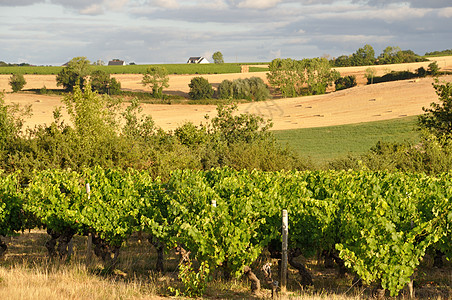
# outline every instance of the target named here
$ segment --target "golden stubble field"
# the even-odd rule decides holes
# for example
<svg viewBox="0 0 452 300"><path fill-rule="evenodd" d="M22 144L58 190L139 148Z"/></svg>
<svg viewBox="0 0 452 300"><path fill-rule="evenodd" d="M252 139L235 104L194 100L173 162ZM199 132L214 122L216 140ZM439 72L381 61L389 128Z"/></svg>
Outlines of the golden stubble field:
<svg viewBox="0 0 452 300"><path fill-rule="evenodd" d="M263 102L239 104L239 113L247 112L257 114L267 119L272 119L274 125L272 130L280 130L338 125L383 120L423 114L422 107L427 107L432 102L437 101L437 96L432 86L433 78L427 78L392 82L369 85L365 85L366 80L364 76L366 67L349 67L336 69L343 75L356 75L359 86L349 89L323 95L283 99L274 99ZM216 105L156 104L142 104L144 113L151 115L157 125L166 130L173 130L185 122L190 121L196 125L205 121L205 115L215 116L216 112ZM37 124L49 123L53 120L52 112L56 106L63 106L59 96L38 95L31 93L9 93L10 89L8 82L10 75L0 75L0 90L6 90L5 98L7 103L31 104L33 109L33 116L25 120L25 125L32 127ZM223 80L258 76L266 81L266 72L253 73L222 74L208 75L171 75L168 89L163 92L171 94L187 95L189 89L188 85L191 79L196 76L204 76L215 88ZM25 75L27 84L24 88L57 88L54 75ZM120 81L123 89L141 91L150 91L141 85L142 75L132 74L113 75ZM378 66L373 66L377 71L377 75L382 75L391 70L401 71L405 70L413 71L422 66L427 69L429 62ZM452 70L452 56L446 57L430 58L436 61L442 70ZM445 81L452 81L452 75L440 78Z"/></svg>

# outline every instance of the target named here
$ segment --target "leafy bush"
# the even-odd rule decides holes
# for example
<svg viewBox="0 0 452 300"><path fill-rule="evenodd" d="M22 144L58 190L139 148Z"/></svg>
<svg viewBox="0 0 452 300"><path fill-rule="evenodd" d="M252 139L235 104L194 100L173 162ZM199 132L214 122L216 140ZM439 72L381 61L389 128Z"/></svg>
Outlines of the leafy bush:
<svg viewBox="0 0 452 300"><path fill-rule="evenodd" d="M225 79L227 80L223 80L218 87L217 92L217 97L220 99L229 99L233 98L234 89L233 88L233 82L229 80Z"/></svg>
<svg viewBox="0 0 452 300"><path fill-rule="evenodd" d="M425 77L427 74L427 69L426 71L424 67L421 67L416 70L416 74L420 77Z"/></svg>
<svg viewBox="0 0 452 300"><path fill-rule="evenodd" d="M142 83L144 86L149 85L152 89L152 93L155 98L163 98L163 88L169 87L169 78L167 69L163 67L158 66L154 66L146 69L146 70L143 76Z"/></svg>
<svg viewBox="0 0 452 300"><path fill-rule="evenodd" d="M231 98L240 100L245 99L251 101L262 101L268 99L270 95L269 89L262 79L258 77L253 77L249 78L241 79L236 79L233 81L225 80L221 82L218 88L217 93L219 99L229 99Z"/></svg>
<svg viewBox="0 0 452 300"><path fill-rule="evenodd" d="M100 70L95 70L91 75L91 86L93 91L96 91L101 94L118 95L121 91L121 84L114 78L110 78L109 74L105 72Z"/></svg>
<svg viewBox="0 0 452 300"><path fill-rule="evenodd" d="M357 85L356 78L356 76L352 75L349 76L341 77L335 81L335 86L337 91L353 87Z"/></svg>
<svg viewBox="0 0 452 300"><path fill-rule="evenodd" d="M433 62L428 65L428 73L433 76L439 75L438 74L440 69L437 63L438 62Z"/></svg>
<svg viewBox="0 0 452 300"><path fill-rule="evenodd" d="M193 77L189 85L190 89L189 94L190 99L195 100L205 99L209 99L213 97L214 91L208 80L202 77Z"/></svg>
<svg viewBox="0 0 452 300"><path fill-rule="evenodd" d="M185 265L184 263L179 263L179 272L178 277L182 282L184 286L183 290L176 289L171 287L169 287L170 292L174 293L176 297L183 296L194 298L201 297L204 293L208 282L211 281L210 270L209 266L207 262L201 262L200 266L198 271L194 270L191 261Z"/></svg>
<svg viewBox="0 0 452 300"><path fill-rule="evenodd" d="M280 91L283 97L294 97L304 95L311 95L322 94L326 92L326 88L334 83L335 80L340 76L338 72L331 69L330 63L324 58L315 58L311 59L304 59L300 61L289 59L275 59L270 63L269 68L270 71L267 75L269 83L274 87Z"/></svg>
<svg viewBox="0 0 452 300"><path fill-rule="evenodd" d="M451 122L452 116L452 83L448 82L443 84L440 84L438 79L435 79L433 86L439 98L439 103L435 102L431 103L430 108L422 108L426 112L424 115L420 115L418 119L420 127L425 129L436 136L441 137L445 135L450 136L452 135L452 126Z"/></svg>
<svg viewBox="0 0 452 300"><path fill-rule="evenodd" d="M26 81L23 75L21 74L13 74L10 78L10 79L9 83L11 87L13 92L17 92L21 90L25 86L26 82Z"/></svg>
<svg viewBox="0 0 452 300"><path fill-rule="evenodd" d="M425 56L448 56L452 55L452 49L449 49L440 51L427 52L426 51Z"/></svg>
<svg viewBox="0 0 452 300"><path fill-rule="evenodd" d="M373 83L377 83L388 82L393 81L410 79L418 77L418 75L414 73L407 71L391 71L391 72L382 76L378 76L371 78L367 78L367 84L371 84L371 83L373 79Z"/></svg>
<svg viewBox="0 0 452 300"><path fill-rule="evenodd" d="M73 91L75 86L79 86L83 89L85 82L86 78L90 73L90 62L84 57L76 57L69 61L67 67L63 68L58 74L56 78L57 86L63 86L66 91Z"/></svg>

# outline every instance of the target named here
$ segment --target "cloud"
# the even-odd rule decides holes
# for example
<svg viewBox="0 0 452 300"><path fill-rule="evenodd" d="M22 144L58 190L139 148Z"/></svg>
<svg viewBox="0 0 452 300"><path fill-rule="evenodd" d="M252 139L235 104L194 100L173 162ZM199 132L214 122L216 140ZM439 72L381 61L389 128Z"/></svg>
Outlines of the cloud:
<svg viewBox="0 0 452 300"><path fill-rule="evenodd" d="M239 2L237 5L238 8L261 9L266 9L274 7L281 2L283 2L280 0L246 0Z"/></svg>
<svg viewBox="0 0 452 300"><path fill-rule="evenodd" d="M445 18L452 18L452 7L448 7L438 12L438 16Z"/></svg>
<svg viewBox="0 0 452 300"><path fill-rule="evenodd" d="M15 1L7 0L0 0L0 6L8 6L12 7L19 6L29 6L34 4L43 3L46 1L44 0L13 0Z"/></svg>
<svg viewBox="0 0 452 300"><path fill-rule="evenodd" d="M450 0L353 0L354 3L365 3L372 6L383 6L396 4L409 5L410 7L425 8L445 8L450 6L451 4Z"/></svg>
<svg viewBox="0 0 452 300"><path fill-rule="evenodd" d="M81 14L92 15L98 15L104 13L103 7L101 5L97 4L93 4L85 8L79 10Z"/></svg>
<svg viewBox="0 0 452 300"><path fill-rule="evenodd" d="M5 12L0 21L0 43L5 46L2 52L3 60L16 61L18 57L27 57L30 62L35 64L62 63L75 56L87 56L90 60L120 58L138 63L173 62L184 63L189 56L201 55L210 56L211 52L220 50L227 61L267 61L282 55L297 59L318 56L325 53L335 56L352 53L365 44L374 46L376 53L390 45L412 50L420 54L430 51L449 48L450 22L452 7L443 7L451 1L435 1L343 0L143 0L0 0L0 8ZM24 5L34 5L32 9L23 9Z"/></svg>
<svg viewBox="0 0 452 300"><path fill-rule="evenodd" d="M179 3L175 0L156 0L152 2L154 3L153 4L159 7L169 9L178 9L181 7Z"/></svg>

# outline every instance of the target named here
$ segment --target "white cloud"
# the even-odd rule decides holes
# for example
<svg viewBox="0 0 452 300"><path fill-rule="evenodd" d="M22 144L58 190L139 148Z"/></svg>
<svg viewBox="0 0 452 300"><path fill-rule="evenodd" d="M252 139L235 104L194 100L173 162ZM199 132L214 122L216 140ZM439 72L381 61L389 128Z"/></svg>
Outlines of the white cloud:
<svg viewBox="0 0 452 300"><path fill-rule="evenodd" d="M239 2L237 5L237 7L241 8L258 9L265 9L274 7L282 1L280 0L246 0Z"/></svg>
<svg viewBox="0 0 452 300"><path fill-rule="evenodd" d="M179 3L175 0L155 0L154 3L156 5L162 8L169 9L178 9L181 7Z"/></svg>
<svg viewBox="0 0 452 300"><path fill-rule="evenodd" d="M98 4L93 4L80 10L81 15L82 14L89 15L98 15L103 13L104 11L102 6Z"/></svg>
<svg viewBox="0 0 452 300"><path fill-rule="evenodd" d="M104 5L107 7L112 10L116 10L116 11L120 10L131 1L129 0L104 0Z"/></svg>
<svg viewBox="0 0 452 300"><path fill-rule="evenodd" d="M452 18L452 7L446 7L448 8L444 8L438 12L438 16L445 18Z"/></svg>

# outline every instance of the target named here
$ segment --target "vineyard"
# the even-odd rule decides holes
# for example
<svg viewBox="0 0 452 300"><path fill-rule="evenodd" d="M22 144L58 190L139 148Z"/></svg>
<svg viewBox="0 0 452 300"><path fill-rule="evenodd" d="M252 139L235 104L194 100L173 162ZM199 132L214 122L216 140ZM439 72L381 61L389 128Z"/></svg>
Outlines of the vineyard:
<svg viewBox="0 0 452 300"><path fill-rule="evenodd" d="M155 66L165 67L168 71L169 74L214 74L241 73L241 66L244 63L226 63L224 64L168 64L146 65L107 66L91 66L92 71L100 70L110 74L144 74L148 67ZM26 74L49 75L56 75L65 67L53 66L7 66L5 67L0 67L0 74ZM248 70L251 72L262 72L264 69L257 67L253 67Z"/></svg>
<svg viewBox="0 0 452 300"><path fill-rule="evenodd" d="M46 245L50 256L64 258L70 256L70 241L76 235L91 236L94 253L104 261L105 270L114 270L121 247L132 234L139 233L146 237L159 254L155 270L163 271L165 250L177 248L184 262L181 272L187 272L192 260L201 264L200 273L208 274L214 269L223 271L225 277L240 277L245 273L252 282L252 289L258 289L260 284L250 267L267 250L273 258L281 258L281 211L286 208L289 218L289 263L299 271L302 285L311 285L315 279L303 265L295 261L296 256L312 257L321 254L334 260L343 271L356 274L357 281L373 285L395 297L412 280L416 269L426 253L450 259L452 255L452 176L446 173L435 177L418 174L367 171L320 171L290 172L237 171L227 168L206 171L182 170L174 171L168 180L154 178L145 171L92 168L80 172L57 170L36 171L27 184L20 183L20 173L1 176L0 235L5 236L17 234L24 230L38 227L45 228L50 235ZM1 252L7 251L7 243L0 243Z"/></svg>

